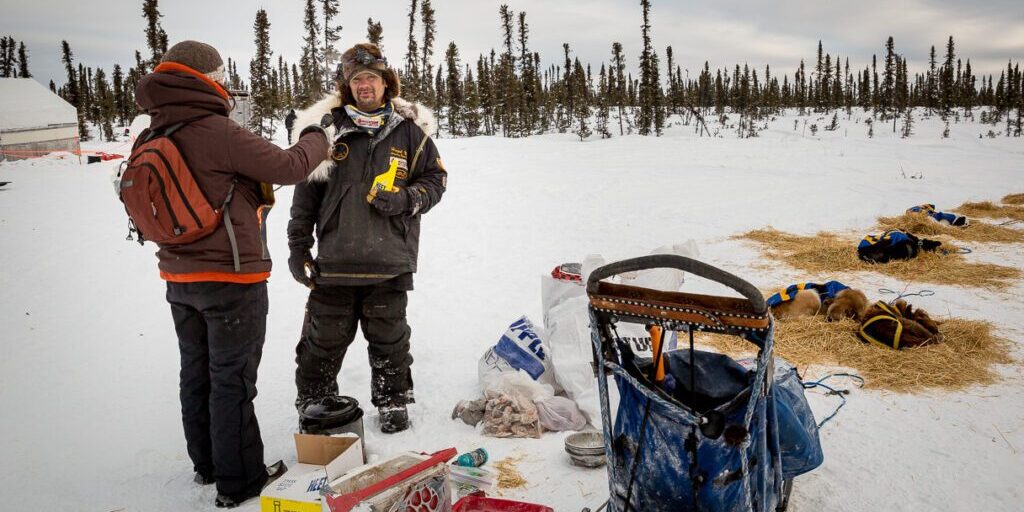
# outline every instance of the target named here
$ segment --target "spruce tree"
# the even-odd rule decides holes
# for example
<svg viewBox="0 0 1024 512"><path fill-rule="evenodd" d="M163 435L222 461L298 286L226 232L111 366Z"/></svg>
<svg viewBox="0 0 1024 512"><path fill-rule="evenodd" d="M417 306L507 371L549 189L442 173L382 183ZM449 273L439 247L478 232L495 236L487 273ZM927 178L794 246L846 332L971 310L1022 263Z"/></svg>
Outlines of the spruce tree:
<svg viewBox="0 0 1024 512"><path fill-rule="evenodd" d="M520 77L522 88L522 98L518 114L521 134L525 136L535 132L537 128L540 105L539 91L537 87L537 70L533 67L534 59L528 48L529 29L526 20L526 12L520 12L518 17L519 23L518 40L520 52Z"/></svg>
<svg viewBox="0 0 1024 512"><path fill-rule="evenodd" d="M113 121L116 115L115 98L103 69L97 69L94 77L95 85L94 84L95 98L94 103L97 111L99 123L104 139L109 142L114 141Z"/></svg>
<svg viewBox="0 0 1024 512"><path fill-rule="evenodd" d="M572 61L570 57L570 45L567 43L563 43L564 59L564 75L559 84L561 99L564 106L560 112L556 124L560 133L567 131L572 125L574 115L576 107L578 91L573 85L573 68Z"/></svg>
<svg viewBox="0 0 1024 512"><path fill-rule="evenodd" d="M125 102L126 98L125 91L124 75L121 66L115 63L112 73L112 91L115 115L119 125L129 125L129 118L128 108Z"/></svg>
<svg viewBox="0 0 1024 512"><path fill-rule="evenodd" d="M383 53L382 37L383 29L380 22L374 22L372 18L368 18L367 23L367 41L379 48Z"/></svg>
<svg viewBox="0 0 1024 512"><path fill-rule="evenodd" d="M271 80L271 62L272 54L269 37L270 23L265 9L259 9L255 17L254 28L256 53L250 64L250 96L252 103L252 114L249 125L250 130L256 134L270 140L274 133L275 109L275 100ZM313 80L308 83L318 82L318 68L314 67L310 76Z"/></svg>
<svg viewBox="0 0 1024 512"><path fill-rule="evenodd" d="M610 89L604 64L602 64L599 74L599 79L597 95L597 111L596 115L595 128L597 132L603 139L612 137L608 126L610 114L609 104L610 94Z"/></svg>
<svg viewBox="0 0 1024 512"><path fill-rule="evenodd" d="M906 138L910 137L913 133L913 114L912 116L913 108L909 108L905 110L905 114L903 119L903 123L901 131L901 137Z"/></svg>
<svg viewBox="0 0 1024 512"><path fill-rule="evenodd" d="M92 74L91 69L87 69L83 64L79 63L77 76L78 80L79 99L81 106L81 110L84 120L88 123L97 124L97 115L94 109L92 85Z"/></svg>
<svg viewBox="0 0 1024 512"><path fill-rule="evenodd" d="M659 69L659 59L657 54L652 48L651 57L652 87L652 107L653 117L652 121L654 130L656 136L662 136L665 125L666 118L664 105L665 101L665 97L664 90L661 84Z"/></svg>
<svg viewBox="0 0 1024 512"><path fill-rule="evenodd" d="M135 49L134 55L136 64L134 69L136 69L140 78L149 72L149 68L147 62L142 59L141 52Z"/></svg>
<svg viewBox="0 0 1024 512"><path fill-rule="evenodd" d="M163 54L167 51L168 41L168 37L160 22L162 15L159 11L158 4L158 0L143 0L143 17L146 21L145 37L151 53L150 65L153 69L159 64Z"/></svg>
<svg viewBox="0 0 1024 512"><path fill-rule="evenodd" d="M18 76L22 78L30 78L33 76L29 70L29 63L27 50L24 42L21 42L19 46L18 55Z"/></svg>
<svg viewBox="0 0 1024 512"><path fill-rule="evenodd" d="M501 101L497 104L499 108L497 113L499 122L506 137L517 137L522 135L518 120L521 98L521 87L516 74L516 58L513 53L514 16L509 6L504 4L499 7L499 15L502 27L504 50L500 57L497 75L498 86L497 90Z"/></svg>
<svg viewBox="0 0 1024 512"><path fill-rule="evenodd" d="M67 77L67 83L63 89L65 92L64 99L74 106L77 111L79 136L80 140L85 141L89 140L88 131L85 122L85 113L81 101L78 75L75 68L73 60L73 54L67 41L63 40L61 45L62 49L62 61L64 64Z"/></svg>
<svg viewBox="0 0 1024 512"><path fill-rule="evenodd" d="M824 70L823 51L822 41L819 39L817 53L817 62L813 79L812 80L812 87L814 88L815 94L812 100L815 106L815 111L821 111L824 103L822 96L821 78Z"/></svg>
<svg viewBox="0 0 1024 512"><path fill-rule="evenodd" d="M576 57L571 76L570 86L577 91L577 98L574 112L572 114L576 123L576 129L574 133L579 136L581 141L592 135L592 131L589 127L589 120L591 112L585 92L587 89L586 76L581 63Z"/></svg>
<svg viewBox="0 0 1024 512"><path fill-rule="evenodd" d="M464 135L464 116L462 111L465 99L460 73L461 67L457 46L451 41L445 54L445 63L447 70L444 92L445 108L447 115L448 133L455 136Z"/></svg>
<svg viewBox="0 0 1024 512"><path fill-rule="evenodd" d="M935 46L932 44L929 55L929 68L926 79L925 105L929 114L936 108L938 96L936 90L937 86L936 53Z"/></svg>
<svg viewBox="0 0 1024 512"><path fill-rule="evenodd" d="M465 135L470 137L478 135L480 131L480 97L479 90L470 67L467 63L465 71L465 76L463 86L463 90L465 97L465 107L463 110L465 130Z"/></svg>
<svg viewBox="0 0 1024 512"><path fill-rule="evenodd" d="M973 76L970 59L968 59L965 66L964 75L962 80L960 96L962 99L964 107L969 114L972 110L976 96L975 83L976 78Z"/></svg>
<svg viewBox="0 0 1024 512"><path fill-rule="evenodd" d="M304 12L304 28L305 34L303 38L304 44L300 61L300 66L302 85L301 90L302 106L307 106L318 100L322 96L323 92L321 77L321 52L319 48L319 40L320 29L313 0L306 0ZM268 52L267 71L269 77L269 54ZM250 84L258 83L250 77ZM255 95L257 90L253 89L251 94ZM259 14L256 21L259 23ZM266 17L265 11L262 17Z"/></svg>
<svg viewBox="0 0 1024 512"><path fill-rule="evenodd" d="M609 91L610 91L612 103L618 106L618 134L625 136L626 132L623 126L623 110L626 99L626 57L623 53L623 43L615 42L611 44L611 68L608 73ZM614 82L614 86L609 85Z"/></svg>
<svg viewBox="0 0 1024 512"><path fill-rule="evenodd" d="M650 34L650 0L641 0L642 14L642 42L643 46L640 58L640 68L639 107L639 111L636 121L641 135L650 135L654 124L658 83L657 74L653 60L653 49Z"/></svg>
<svg viewBox="0 0 1024 512"><path fill-rule="evenodd" d="M890 109L894 107L895 92L896 56L894 49L894 44L893 37L889 36L886 43L886 56L880 101L877 103L884 115L888 115Z"/></svg>
<svg viewBox="0 0 1024 512"><path fill-rule="evenodd" d="M941 105L944 115L951 111L955 97L954 84L954 67L955 53L953 37L949 36L947 47L946 57L941 70L939 78L939 88Z"/></svg>
<svg viewBox="0 0 1024 512"><path fill-rule="evenodd" d="M432 87L428 78L434 76L433 66L431 60L433 53L433 47L436 31L436 27L435 12L429 0L421 0L420 10L423 33L420 71L423 77L429 77L421 83L420 92L421 100L425 102L428 106L436 108L440 106L440 91L435 91L436 87Z"/></svg>
<svg viewBox="0 0 1024 512"><path fill-rule="evenodd" d="M0 78L5 78L16 77L16 64L12 59L13 52L9 52L9 45L13 45L13 39L9 39L6 35L0 38Z"/></svg>
<svg viewBox="0 0 1024 512"><path fill-rule="evenodd" d="M415 21L417 10L417 0L410 0L408 39L405 68L405 72L403 78L403 96L408 99L413 100L419 100L419 85L420 80L419 63L419 51L417 42L415 36Z"/></svg>
<svg viewBox="0 0 1024 512"><path fill-rule="evenodd" d="M479 56L477 63L477 74L478 92L480 107L482 130L485 135L495 135L494 118L494 80L492 76L493 72L494 51L492 48L490 61L482 55Z"/></svg>
<svg viewBox="0 0 1024 512"><path fill-rule="evenodd" d="M336 65L340 59L340 53L334 44L340 39L340 34L342 29L341 25L332 26L333 19L339 15L339 0L321 0L322 6L324 37L324 44L321 55L323 56L323 85L321 90L326 91L330 91L334 82L335 70Z"/></svg>

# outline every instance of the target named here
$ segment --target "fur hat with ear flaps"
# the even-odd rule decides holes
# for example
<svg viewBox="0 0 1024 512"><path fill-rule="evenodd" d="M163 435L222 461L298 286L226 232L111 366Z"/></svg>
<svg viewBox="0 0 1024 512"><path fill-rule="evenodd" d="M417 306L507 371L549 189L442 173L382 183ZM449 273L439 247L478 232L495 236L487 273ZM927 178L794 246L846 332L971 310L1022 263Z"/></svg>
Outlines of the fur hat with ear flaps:
<svg viewBox="0 0 1024 512"><path fill-rule="evenodd" d="M360 72L369 71L381 77L385 83L384 100L387 101L399 96L401 92L401 85L398 75L388 64L380 49L376 45L369 43L359 43L342 53L340 67L336 78L339 83L344 104L349 105L357 104L347 83Z"/></svg>

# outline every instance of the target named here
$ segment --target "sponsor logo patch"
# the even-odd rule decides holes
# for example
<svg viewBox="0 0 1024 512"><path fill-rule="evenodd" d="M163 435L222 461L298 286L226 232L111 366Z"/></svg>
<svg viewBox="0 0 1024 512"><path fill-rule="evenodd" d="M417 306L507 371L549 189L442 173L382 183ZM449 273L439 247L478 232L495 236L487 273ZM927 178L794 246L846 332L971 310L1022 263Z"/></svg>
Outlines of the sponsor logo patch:
<svg viewBox="0 0 1024 512"><path fill-rule="evenodd" d="M347 144L343 142L339 142L335 144L331 157L336 161L341 161L346 159L349 154L349 148Z"/></svg>

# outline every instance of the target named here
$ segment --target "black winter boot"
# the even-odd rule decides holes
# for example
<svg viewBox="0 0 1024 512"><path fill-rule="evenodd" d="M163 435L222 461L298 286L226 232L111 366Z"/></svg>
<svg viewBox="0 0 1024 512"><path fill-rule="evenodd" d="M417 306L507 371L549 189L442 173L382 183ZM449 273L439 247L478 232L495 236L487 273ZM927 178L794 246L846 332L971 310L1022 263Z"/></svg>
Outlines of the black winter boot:
<svg viewBox="0 0 1024 512"><path fill-rule="evenodd" d="M229 497L218 493L215 502L216 507L221 508L234 508L238 506L249 499L259 496L260 492L258 491L255 495L239 497ZM280 460L266 468L268 479L261 489L265 488L272 483L287 471L287 466Z"/></svg>
<svg viewBox="0 0 1024 512"><path fill-rule="evenodd" d="M409 428L410 424L408 416L406 405L398 405L396 406L383 406L378 409L380 418L380 426L382 433L390 434L400 432Z"/></svg>

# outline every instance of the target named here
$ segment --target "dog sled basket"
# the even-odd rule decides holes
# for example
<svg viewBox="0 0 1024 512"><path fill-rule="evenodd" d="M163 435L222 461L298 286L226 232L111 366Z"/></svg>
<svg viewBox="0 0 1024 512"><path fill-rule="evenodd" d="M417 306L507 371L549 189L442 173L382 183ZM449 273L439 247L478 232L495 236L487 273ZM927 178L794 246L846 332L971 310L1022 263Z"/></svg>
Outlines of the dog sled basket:
<svg viewBox="0 0 1024 512"><path fill-rule="evenodd" d="M773 355L774 322L761 292L744 280L702 262L676 255L654 255L613 263L596 269L587 280L594 355L598 370L598 382L610 489L609 512L728 511L761 512L785 510L793 478L820 465L822 458L817 429L795 370L787 366L776 371ZM741 294L740 298L660 291L604 281L616 275L655 268L675 268L719 283ZM758 347L758 355L744 367L723 355L693 350L693 333L703 331L741 337ZM639 357L617 333L617 324L628 323L660 328L660 343L652 343L652 358ZM655 361L662 357L687 371L667 372L675 382L672 393L657 377ZM689 350L678 349L663 355L665 332L689 333ZM614 421L611 414L608 375L612 374L620 396Z"/></svg>

